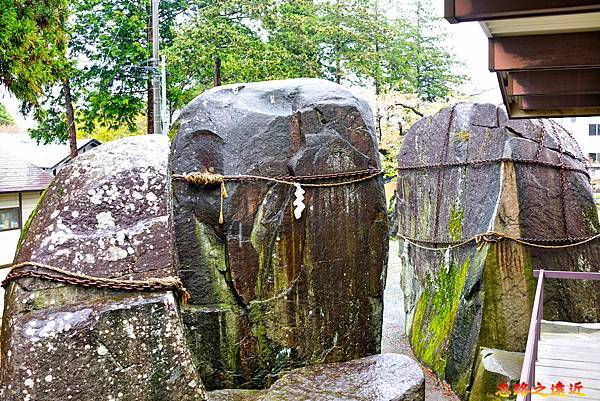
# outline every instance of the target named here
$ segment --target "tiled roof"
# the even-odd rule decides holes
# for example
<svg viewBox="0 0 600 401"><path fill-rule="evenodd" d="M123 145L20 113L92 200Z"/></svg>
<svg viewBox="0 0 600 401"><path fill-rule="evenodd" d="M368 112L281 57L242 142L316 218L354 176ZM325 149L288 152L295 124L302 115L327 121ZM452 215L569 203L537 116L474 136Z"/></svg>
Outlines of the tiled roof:
<svg viewBox="0 0 600 401"><path fill-rule="evenodd" d="M22 158L35 166L46 169L51 169L66 158L68 158L70 153L69 145L67 143L61 144L52 143L50 144L37 144L35 140L30 137L26 134L10 134L2 133L0 127L0 151L4 152L5 150L15 156ZM78 149L81 149L91 142L101 143L94 139L82 139L77 141Z"/></svg>
<svg viewBox="0 0 600 401"><path fill-rule="evenodd" d="M52 176L43 170L23 160L8 154L0 150L0 193L5 192L10 192L31 191L42 190L46 188L52 180Z"/></svg>

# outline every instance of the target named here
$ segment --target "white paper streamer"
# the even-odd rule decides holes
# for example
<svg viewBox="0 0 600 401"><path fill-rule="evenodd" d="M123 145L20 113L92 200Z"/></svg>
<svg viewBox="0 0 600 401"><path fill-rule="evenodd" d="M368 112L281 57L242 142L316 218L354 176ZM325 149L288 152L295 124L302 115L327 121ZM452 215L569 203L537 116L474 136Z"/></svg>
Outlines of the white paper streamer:
<svg viewBox="0 0 600 401"><path fill-rule="evenodd" d="M302 215L303 210L305 209L304 198L304 194L305 192L299 183L295 183L294 185L296 189L295 194L295 199L293 203L294 207L295 205L294 214L296 219L300 219Z"/></svg>

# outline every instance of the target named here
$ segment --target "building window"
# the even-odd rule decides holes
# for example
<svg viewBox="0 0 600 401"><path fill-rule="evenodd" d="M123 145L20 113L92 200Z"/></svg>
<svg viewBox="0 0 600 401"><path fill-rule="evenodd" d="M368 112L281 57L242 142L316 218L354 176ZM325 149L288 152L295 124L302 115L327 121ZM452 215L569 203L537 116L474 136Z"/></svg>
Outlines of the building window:
<svg viewBox="0 0 600 401"><path fill-rule="evenodd" d="M589 124L589 135L592 136L600 136L600 124Z"/></svg>
<svg viewBox="0 0 600 401"><path fill-rule="evenodd" d="M0 209L0 231L4 231L11 230L20 229L20 210L17 206L17 208L10 208Z"/></svg>
<svg viewBox="0 0 600 401"><path fill-rule="evenodd" d="M595 163L600 163L600 153L588 153L589 161L592 163L597 164Z"/></svg>

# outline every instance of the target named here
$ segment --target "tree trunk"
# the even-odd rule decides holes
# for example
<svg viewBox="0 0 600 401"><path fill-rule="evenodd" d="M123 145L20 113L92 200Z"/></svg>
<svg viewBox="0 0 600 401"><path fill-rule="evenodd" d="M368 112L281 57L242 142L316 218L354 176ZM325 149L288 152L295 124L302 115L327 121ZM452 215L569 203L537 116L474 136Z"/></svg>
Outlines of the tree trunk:
<svg viewBox="0 0 600 401"><path fill-rule="evenodd" d="M153 90L152 77L150 77L147 82L147 134L149 135L154 134L154 101ZM150 56L152 53L152 47L153 37L152 26L149 22L147 26L147 31L148 47L150 50ZM148 15L151 15L151 11L148 7Z"/></svg>
<svg viewBox="0 0 600 401"><path fill-rule="evenodd" d="M341 70L340 49L339 42L336 42L335 48L336 56L336 66L335 77L335 81L337 84L341 84L341 77L342 73Z"/></svg>
<svg viewBox="0 0 600 401"><path fill-rule="evenodd" d="M70 155L71 159L77 158L78 151L76 135L76 130L74 116L74 111L71 93L70 83L68 78L63 79L63 90L65 101L67 116L67 122L69 138L70 151Z"/></svg>
<svg viewBox="0 0 600 401"><path fill-rule="evenodd" d="M221 76L221 60L219 56L215 56L214 59L214 72L213 76L214 80L214 87L222 86L221 85L221 81L222 83Z"/></svg>

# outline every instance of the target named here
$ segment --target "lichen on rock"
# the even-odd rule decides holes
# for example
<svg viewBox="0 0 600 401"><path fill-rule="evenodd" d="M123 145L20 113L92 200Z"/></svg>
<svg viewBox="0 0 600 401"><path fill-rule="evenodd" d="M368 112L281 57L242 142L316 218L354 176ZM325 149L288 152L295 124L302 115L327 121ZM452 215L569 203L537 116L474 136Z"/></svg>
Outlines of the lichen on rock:
<svg viewBox="0 0 600 401"><path fill-rule="evenodd" d="M563 128L547 121L509 120L504 110L493 105L461 103L419 121L408 131L399 155L399 165L457 163L457 167L400 170L398 180L397 203L399 230L403 236L442 243L439 251L425 250L401 239L403 270L401 276L407 314L407 333L416 356L450 384L463 399L468 399L475 372L475 364L480 346L518 352L524 351L535 288L532 270L541 268L555 270L600 271L600 248L593 244L557 250L528 247L506 240L493 243L469 243L450 251L446 245L490 231L497 231L517 238L550 239L591 236L598 232L598 221L588 177L579 171L565 170L563 188L559 168L538 164L525 164L511 161L464 165L460 163L505 158L538 160L585 170L585 161L576 143ZM546 285L545 318L572 321L592 321L599 318L600 290L598 283L564 281L559 285L549 281Z"/></svg>
<svg viewBox="0 0 600 401"><path fill-rule="evenodd" d="M17 278L7 285L1 339L0 398L7 401L26 400L64 401L72 400L206 400L206 394L187 347L175 296L169 291L140 292L81 287L34 277ZM141 280L176 276L168 183L169 142L166 137L144 136L114 141L78 157L58 174L40 202L37 212L27 225L15 262L35 262L94 277L128 280Z"/></svg>

